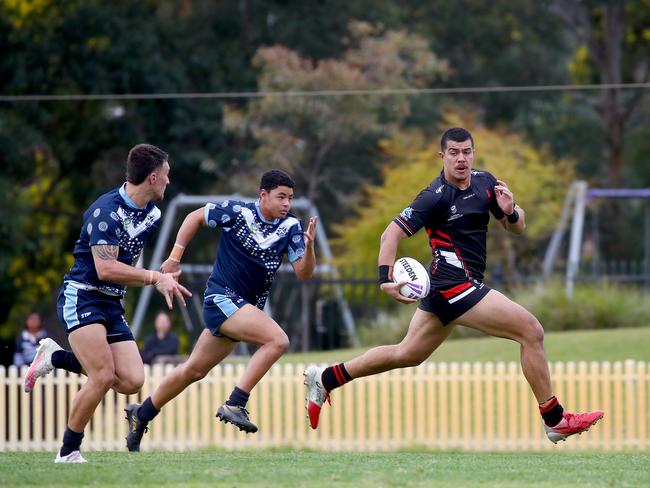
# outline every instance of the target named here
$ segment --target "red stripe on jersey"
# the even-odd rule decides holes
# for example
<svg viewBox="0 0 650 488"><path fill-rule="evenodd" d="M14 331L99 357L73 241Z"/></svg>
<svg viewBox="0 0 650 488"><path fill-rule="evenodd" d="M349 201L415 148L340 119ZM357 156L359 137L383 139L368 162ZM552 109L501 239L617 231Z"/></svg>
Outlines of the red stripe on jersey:
<svg viewBox="0 0 650 488"><path fill-rule="evenodd" d="M451 247L451 244L449 243L436 238L431 238L430 240L430 244L432 248L439 247Z"/></svg>
<svg viewBox="0 0 650 488"><path fill-rule="evenodd" d="M442 237L449 240L451 243L451 237L447 234L444 233L439 230L436 230L436 234L437 234Z"/></svg>
<svg viewBox="0 0 650 488"><path fill-rule="evenodd" d="M472 286L473 286L471 282L467 282L462 284L461 284L454 287L448 290L441 290L440 294L442 294L444 298L449 299L461 293Z"/></svg>
<svg viewBox="0 0 650 488"><path fill-rule="evenodd" d="M414 233L413 231L407 223L399 216L397 216L396 219L397 220L405 227L410 234L411 235L415 234Z"/></svg>

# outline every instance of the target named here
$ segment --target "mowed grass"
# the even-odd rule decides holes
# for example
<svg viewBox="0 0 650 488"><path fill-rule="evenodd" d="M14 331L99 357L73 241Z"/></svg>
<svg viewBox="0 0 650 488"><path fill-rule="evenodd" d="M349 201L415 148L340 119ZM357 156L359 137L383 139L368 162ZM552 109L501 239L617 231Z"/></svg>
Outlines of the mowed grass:
<svg viewBox="0 0 650 488"><path fill-rule="evenodd" d="M645 361L650 361L650 327L640 327L585 331L552 332L545 335L545 347L549 361L614 361L630 359ZM519 344L508 340L491 337L448 339L433 353L429 359L436 362L471 361L485 362L490 361L519 361ZM367 348L316 352L304 354L287 354L280 359L279 363L332 363L345 361L364 352Z"/></svg>
<svg viewBox="0 0 650 488"><path fill-rule="evenodd" d="M650 486L650 455L622 453L611 454L595 453L458 453L436 452L356 453L323 453L300 451L253 451L239 452L200 451L196 452L149 452L136 454L124 452L86 452L89 463L84 465L58 465L53 463L53 453L0 453L0 485L5 486L231 486L339 486L370 487L415 486L458 487L616 487Z"/></svg>
<svg viewBox="0 0 650 488"><path fill-rule="evenodd" d="M650 487L649 455L623 453L465 453L431 452L365 453L322 453L299 451L256 451L236 452L201 451L197 452L149 452L136 454L124 452L86 452L89 463L84 465L55 465L52 453L0 453L0 486L172 486L187 487L216 486L239 487L423 487L427 486L463 488L482 487L547 487L551 488L574 487Z"/></svg>

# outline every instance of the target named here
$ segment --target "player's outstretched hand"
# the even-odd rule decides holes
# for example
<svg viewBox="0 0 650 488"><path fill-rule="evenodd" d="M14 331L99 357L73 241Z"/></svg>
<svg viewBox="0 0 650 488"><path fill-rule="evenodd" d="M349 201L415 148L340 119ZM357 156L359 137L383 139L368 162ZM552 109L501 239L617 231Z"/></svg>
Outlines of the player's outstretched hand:
<svg viewBox="0 0 650 488"><path fill-rule="evenodd" d="M508 215L512 214L514 210L514 197L512 192L508 188L506 183L501 180L497 180L497 185L494 186L498 206Z"/></svg>
<svg viewBox="0 0 650 488"><path fill-rule="evenodd" d="M382 283L380 286L381 290L396 300L400 302L408 304L413 303L417 301L416 299L407 298L400 293L400 288L407 283L407 281L403 281L398 283L390 282Z"/></svg>
<svg viewBox="0 0 650 488"><path fill-rule="evenodd" d="M172 273L161 273L159 281L155 284L156 288L164 297L170 310L173 308L173 297L176 296L180 303L184 306L186 306L184 296L191 297L193 294L178 282L178 278L180 275L180 269Z"/></svg>
<svg viewBox="0 0 650 488"><path fill-rule="evenodd" d="M314 216L310 218L307 230L304 232L305 246L308 246L314 242L316 237L316 229L318 217Z"/></svg>
<svg viewBox="0 0 650 488"><path fill-rule="evenodd" d="M167 260L163 262L160 268L161 272L164 273L175 273L180 270L180 262L176 261L169 258Z"/></svg>

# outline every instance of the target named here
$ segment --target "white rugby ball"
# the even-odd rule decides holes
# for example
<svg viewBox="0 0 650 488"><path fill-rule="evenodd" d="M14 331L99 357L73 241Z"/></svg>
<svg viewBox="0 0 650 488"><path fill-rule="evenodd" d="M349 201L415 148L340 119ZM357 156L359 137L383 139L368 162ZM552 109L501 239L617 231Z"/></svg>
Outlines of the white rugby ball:
<svg viewBox="0 0 650 488"><path fill-rule="evenodd" d="M408 298L419 299L426 297L430 289L430 280L428 270L418 261L409 257L402 257L395 262L393 268L393 278L394 282L398 282L407 281L400 289L400 294Z"/></svg>

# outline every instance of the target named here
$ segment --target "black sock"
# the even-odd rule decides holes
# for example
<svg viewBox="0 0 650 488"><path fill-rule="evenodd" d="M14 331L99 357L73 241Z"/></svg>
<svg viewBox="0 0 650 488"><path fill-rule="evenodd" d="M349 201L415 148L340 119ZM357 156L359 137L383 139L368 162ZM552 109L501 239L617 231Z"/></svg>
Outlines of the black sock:
<svg viewBox="0 0 650 488"><path fill-rule="evenodd" d="M546 406L542 408L540 405L540 413L544 421L547 426L552 427L556 426L562 419L564 410L563 408L554 395L546 402Z"/></svg>
<svg viewBox="0 0 650 488"><path fill-rule="evenodd" d="M340 364L328 367L324 371L322 375L322 379L323 385L328 392L345 384L353 379L349 374L345 368L344 363L340 363Z"/></svg>
<svg viewBox="0 0 650 488"><path fill-rule="evenodd" d="M83 432L78 433L73 431L68 427L67 427L64 433L62 446L60 450L60 456L63 457L69 454L74 451L79 451L81 443L84 436Z"/></svg>
<svg viewBox="0 0 650 488"><path fill-rule="evenodd" d="M157 409L153 404L151 400L151 397L147 397L140 407L137 414L139 420L143 422L148 422L152 420L157 416L161 409Z"/></svg>
<svg viewBox="0 0 650 488"><path fill-rule="evenodd" d="M229 398L226 402L227 405L232 406L240 406L245 407L250 395L250 393L243 390L236 386L231 393Z"/></svg>
<svg viewBox="0 0 650 488"><path fill-rule="evenodd" d="M73 352L64 350L58 350L52 353L51 360L53 366L58 369L63 369L74 373L81 374L82 370L82 366L76 357Z"/></svg>

